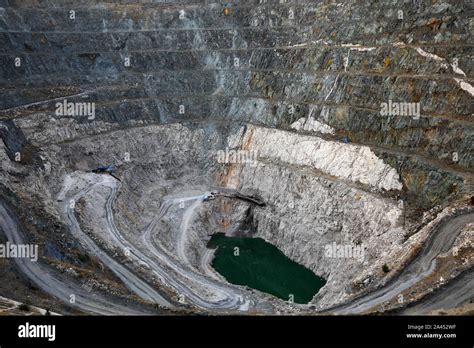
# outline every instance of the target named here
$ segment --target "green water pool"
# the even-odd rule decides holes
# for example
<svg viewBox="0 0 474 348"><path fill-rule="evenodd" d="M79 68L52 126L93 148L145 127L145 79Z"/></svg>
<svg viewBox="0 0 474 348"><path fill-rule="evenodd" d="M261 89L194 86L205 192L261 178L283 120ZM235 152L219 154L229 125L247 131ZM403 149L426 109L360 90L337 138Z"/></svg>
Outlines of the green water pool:
<svg viewBox="0 0 474 348"><path fill-rule="evenodd" d="M217 249L212 264L213 268L232 284L243 285L271 294L286 301L293 301L297 303L308 303L326 282L323 278L316 275L310 270L286 257L277 247L260 238L227 237L222 232L213 235L208 243L207 248Z"/></svg>

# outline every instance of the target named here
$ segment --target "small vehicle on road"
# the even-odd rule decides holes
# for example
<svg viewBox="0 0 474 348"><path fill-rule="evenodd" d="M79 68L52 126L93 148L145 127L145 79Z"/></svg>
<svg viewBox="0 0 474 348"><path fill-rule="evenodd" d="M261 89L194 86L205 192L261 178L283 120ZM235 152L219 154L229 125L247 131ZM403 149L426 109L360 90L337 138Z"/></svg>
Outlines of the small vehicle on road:
<svg viewBox="0 0 474 348"><path fill-rule="evenodd" d="M110 175L119 181L121 181L121 179L115 175L116 168L112 165L110 164L105 166L101 165L97 166L96 168L92 170L93 173L100 174L105 173Z"/></svg>
<svg viewBox="0 0 474 348"><path fill-rule="evenodd" d="M92 172L97 173L113 173L115 171L115 167L113 165L109 165L103 166L104 165L100 165L93 169Z"/></svg>
<svg viewBox="0 0 474 348"><path fill-rule="evenodd" d="M203 201L207 201L214 200L216 195L219 192L215 191L210 191L212 192L205 193Z"/></svg>

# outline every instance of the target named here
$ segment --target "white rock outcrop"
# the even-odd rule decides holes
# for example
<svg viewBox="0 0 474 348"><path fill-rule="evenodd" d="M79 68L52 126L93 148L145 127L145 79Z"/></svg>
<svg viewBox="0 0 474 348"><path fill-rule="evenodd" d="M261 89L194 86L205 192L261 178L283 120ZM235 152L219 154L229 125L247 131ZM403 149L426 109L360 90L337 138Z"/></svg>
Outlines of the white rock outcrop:
<svg viewBox="0 0 474 348"><path fill-rule="evenodd" d="M259 157L266 158L293 165L308 166L341 179L357 182L380 189L389 190L402 190L402 185L396 170L379 158L375 154L369 147L325 140L317 137L300 135L279 130L248 126L249 128L242 141L243 144L248 144L246 150L258 151Z"/></svg>
<svg viewBox="0 0 474 348"><path fill-rule="evenodd" d="M318 132L324 134L335 134L335 129L319 121L314 119L313 117L308 117L310 118L301 118L290 125L290 128L294 129L298 131L301 130L314 132Z"/></svg>

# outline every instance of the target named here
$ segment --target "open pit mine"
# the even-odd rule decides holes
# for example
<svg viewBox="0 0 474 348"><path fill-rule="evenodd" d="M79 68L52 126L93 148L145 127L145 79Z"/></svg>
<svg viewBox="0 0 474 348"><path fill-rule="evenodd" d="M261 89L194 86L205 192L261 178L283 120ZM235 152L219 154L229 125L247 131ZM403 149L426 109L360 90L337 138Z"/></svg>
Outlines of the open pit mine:
<svg viewBox="0 0 474 348"><path fill-rule="evenodd" d="M0 285L0 315L257 315L474 314L474 127L473 2L468 0L393 1L149 0L0 0Z"/></svg>

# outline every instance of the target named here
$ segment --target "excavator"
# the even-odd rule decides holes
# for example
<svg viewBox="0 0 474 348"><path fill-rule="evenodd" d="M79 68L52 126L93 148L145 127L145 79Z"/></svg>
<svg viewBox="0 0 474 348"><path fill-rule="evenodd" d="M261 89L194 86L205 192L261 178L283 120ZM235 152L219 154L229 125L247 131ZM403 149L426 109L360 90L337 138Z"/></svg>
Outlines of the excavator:
<svg viewBox="0 0 474 348"><path fill-rule="evenodd" d="M116 168L112 165L111 164L104 166L105 165L100 165L93 169L92 172L98 174L107 173L119 181L121 181L121 179L117 177L114 173L116 170Z"/></svg>

